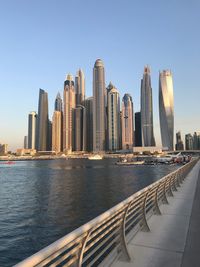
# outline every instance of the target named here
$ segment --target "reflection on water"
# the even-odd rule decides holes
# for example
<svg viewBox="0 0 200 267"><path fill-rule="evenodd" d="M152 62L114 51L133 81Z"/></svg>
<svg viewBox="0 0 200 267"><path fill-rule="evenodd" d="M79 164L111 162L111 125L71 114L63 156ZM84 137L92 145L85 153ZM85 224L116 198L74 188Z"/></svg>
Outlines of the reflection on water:
<svg viewBox="0 0 200 267"><path fill-rule="evenodd" d="M86 159L76 160L63 160L33 161L16 162L16 164L10 165L0 164L0 266L11 266L44 247L110 208L135 192L170 172L177 167L173 166L117 166L114 159L107 159L99 161L90 161Z"/></svg>

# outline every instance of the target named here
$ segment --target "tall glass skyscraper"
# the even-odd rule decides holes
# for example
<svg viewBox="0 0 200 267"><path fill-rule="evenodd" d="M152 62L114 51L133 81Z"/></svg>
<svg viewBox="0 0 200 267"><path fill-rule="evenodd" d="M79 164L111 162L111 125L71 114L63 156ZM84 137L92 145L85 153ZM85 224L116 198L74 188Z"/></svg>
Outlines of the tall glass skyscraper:
<svg viewBox="0 0 200 267"><path fill-rule="evenodd" d="M40 89L39 92L38 114L37 123L37 128L36 143L36 147L38 151L47 151L49 148L48 139L49 141L49 126L48 107L48 94L42 89Z"/></svg>
<svg viewBox="0 0 200 267"><path fill-rule="evenodd" d="M101 152L105 151L105 121L106 117L105 106L105 92L106 94L105 87L105 82L104 65L101 59L97 59L94 66L93 71L93 151L96 152Z"/></svg>
<svg viewBox="0 0 200 267"><path fill-rule="evenodd" d="M66 79L64 83L63 103L64 107L63 116L63 151L66 153L70 153L72 150L72 146L74 133L73 124L73 117L72 119L73 110L75 107L75 92L74 83L72 75L67 75Z"/></svg>
<svg viewBox="0 0 200 267"><path fill-rule="evenodd" d="M76 108L73 109L73 126L74 130L73 143L73 150L76 151L86 151L86 108L82 105L77 105Z"/></svg>
<svg viewBox="0 0 200 267"><path fill-rule="evenodd" d="M174 105L173 90L173 86L172 75L170 70L163 70L163 71L159 73L159 111L160 123L161 135L162 145L164 149L173 150L174 150Z"/></svg>
<svg viewBox="0 0 200 267"><path fill-rule="evenodd" d="M86 132L87 146L87 151L91 152L92 150L93 152L93 97L88 97L90 98L86 98L85 102L86 112L86 128L87 134Z"/></svg>
<svg viewBox="0 0 200 267"><path fill-rule="evenodd" d="M77 72L77 74L75 78L75 87L76 101L76 105L83 105L85 98L85 79L83 71L80 68Z"/></svg>
<svg viewBox="0 0 200 267"><path fill-rule="evenodd" d="M129 94L125 94L122 100L122 119L121 117L122 124L122 149L128 149L128 150L132 149L134 142L134 124L133 113L134 115L133 109L133 105L132 98Z"/></svg>
<svg viewBox="0 0 200 267"><path fill-rule="evenodd" d="M141 121L142 141L142 146L155 146L155 141L153 127L153 113L152 94L151 81L150 72L150 68L147 66L145 66L143 75L143 79L141 81Z"/></svg>
<svg viewBox="0 0 200 267"><path fill-rule="evenodd" d="M114 151L119 149L119 145L120 129L120 102L119 93L115 87L113 86L114 87L110 90L109 90L107 98L108 112L108 148L110 151Z"/></svg>
<svg viewBox="0 0 200 267"><path fill-rule="evenodd" d="M55 111L59 111L62 112L62 99L59 92L58 93L55 100Z"/></svg>
<svg viewBox="0 0 200 267"><path fill-rule="evenodd" d="M31 149L35 149L36 147L36 131L37 117L37 113L33 111L34 112L30 112L28 118L28 148Z"/></svg>

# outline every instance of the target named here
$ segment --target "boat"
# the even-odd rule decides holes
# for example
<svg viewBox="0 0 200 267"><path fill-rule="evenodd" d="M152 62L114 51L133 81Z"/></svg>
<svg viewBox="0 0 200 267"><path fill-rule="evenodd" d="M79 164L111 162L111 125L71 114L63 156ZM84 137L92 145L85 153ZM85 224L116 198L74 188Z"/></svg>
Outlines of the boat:
<svg viewBox="0 0 200 267"><path fill-rule="evenodd" d="M104 157L98 154L97 155L93 155L88 157L89 160L102 160L103 158Z"/></svg>
<svg viewBox="0 0 200 267"><path fill-rule="evenodd" d="M120 162L116 162L116 165L127 165L125 166L132 165L144 165L145 162L143 161L137 161L129 162L125 161L127 162L122 161Z"/></svg>
<svg viewBox="0 0 200 267"><path fill-rule="evenodd" d="M2 162L0 162L0 164L4 164L11 165L16 163L13 161L5 161L7 162L4 161Z"/></svg>

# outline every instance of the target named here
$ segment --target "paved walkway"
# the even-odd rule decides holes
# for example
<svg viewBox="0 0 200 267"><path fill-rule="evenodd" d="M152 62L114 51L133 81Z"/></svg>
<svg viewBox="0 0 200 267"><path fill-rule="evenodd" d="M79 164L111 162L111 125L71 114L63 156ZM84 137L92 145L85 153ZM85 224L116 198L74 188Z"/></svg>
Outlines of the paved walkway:
<svg viewBox="0 0 200 267"><path fill-rule="evenodd" d="M174 197L168 197L169 205L162 205L160 208L163 215L153 215L148 221L151 231L149 232L138 232L129 244L128 248L132 259L131 262L126 262L118 261L111 266L116 267L200 267L200 171L200 161L193 169L180 187L179 187L177 192L173 192Z"/></svg>

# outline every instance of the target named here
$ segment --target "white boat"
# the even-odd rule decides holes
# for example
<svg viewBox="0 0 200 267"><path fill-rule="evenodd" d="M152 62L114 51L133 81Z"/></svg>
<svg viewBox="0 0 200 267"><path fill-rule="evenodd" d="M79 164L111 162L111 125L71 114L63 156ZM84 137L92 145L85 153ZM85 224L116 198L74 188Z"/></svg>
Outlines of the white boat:
<svg viewBox="0 0 200 267"><path fill-rule="evenodd" d="M103 158L104 157L98 154L97 155L93 155L88 157L89 160L102 160Z"/></svg>

